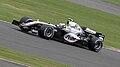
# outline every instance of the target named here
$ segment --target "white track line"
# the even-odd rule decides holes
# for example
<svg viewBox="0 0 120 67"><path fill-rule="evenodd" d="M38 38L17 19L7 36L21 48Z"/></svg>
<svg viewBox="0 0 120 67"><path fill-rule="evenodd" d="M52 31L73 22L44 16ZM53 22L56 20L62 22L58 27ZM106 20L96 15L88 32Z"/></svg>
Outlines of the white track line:
<svg viewBox="0 0 120 67"><path fill-rule="evenodd" d="M110 48L105 48L105 49L118 52L120 53L120 49L117 49L112 47Z"/></svg>
<svg viewBox="0 0 120 67"><path fill-rule="evenodd" d="M31 67L31 66L21 63L20 63L13 61L2 58L0 58L0 60L7 62L14 64L15 64L25 67Z"/></svg>

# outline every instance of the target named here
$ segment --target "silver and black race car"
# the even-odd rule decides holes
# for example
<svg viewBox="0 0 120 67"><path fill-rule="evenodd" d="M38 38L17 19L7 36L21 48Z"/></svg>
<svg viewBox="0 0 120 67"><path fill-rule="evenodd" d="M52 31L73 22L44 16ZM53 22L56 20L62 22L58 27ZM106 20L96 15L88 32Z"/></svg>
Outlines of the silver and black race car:
<svg viewBox="0 0 120 67"><path fill-rule="evenodd" d="M20 21L14 20L13 19L12 24L16 25L17 26L24 32L30 32L39 36L46 39L52 39L56 38L57 40L61 40L67 43L70 43L76 45L89 47L87 48L93 51L98 52L99 52L103 46L104 37L106 37L101 33L97 32L86 27L82 27L78 24L72 21L74 20L70 19L69 19L66 24L64 23L60 23L57 25L56 25L49 23L39 21L39 20L34 21L30 18L25 16L21 18Z"/></svg>

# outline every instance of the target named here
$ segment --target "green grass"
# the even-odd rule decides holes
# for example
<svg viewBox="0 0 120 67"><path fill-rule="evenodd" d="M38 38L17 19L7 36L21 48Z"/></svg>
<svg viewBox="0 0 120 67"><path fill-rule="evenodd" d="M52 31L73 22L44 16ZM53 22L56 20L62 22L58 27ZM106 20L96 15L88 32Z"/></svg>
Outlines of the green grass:
<svg viewBox="0 0 120 67"><path fill-rule="evenodd" d="M32 67L70 67L70 66L63 64L55 62L51 60L47 60L39 57L33 56L32 55L19 52L8 49L0 47L0 58L2 58L14 61L22 63L28 65Z"/></svg>
<svg viewBox="0 0 120 67"><path fill-rule="evenodd" d="M107 2L118 5L120 6L120 0L104 0Z"/></svg>
<svg viewBox="0 0 120 67"><path fill-rule="evenodd" d="M39 18L42 21L50 22L56 24L60 22L66 21L68 17L70 17L74 19L74 21L75 21L82 25L82 26L86 26L98 31L103 32L106 36L105 41L105 45L108 45L113 47L120 48L119 41L120 43L120 16L118 16L111 14L107 13L94 9L90 8L77 4L72 3L62 0L9 0L0 0L0 19L3 20L11 22L14 18L15 19L19 20L18 19L23 16L29 16L35 19L35 18Z"/></svg>

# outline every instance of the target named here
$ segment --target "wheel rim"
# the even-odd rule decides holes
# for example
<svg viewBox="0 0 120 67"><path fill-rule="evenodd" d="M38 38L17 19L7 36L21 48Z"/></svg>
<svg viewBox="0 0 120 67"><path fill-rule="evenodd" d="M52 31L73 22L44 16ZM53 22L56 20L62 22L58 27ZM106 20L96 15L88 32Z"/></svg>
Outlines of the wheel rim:
<svg viewBox="0 0 120 67"><path fill-rule="evenodd" d="M45 32L45 36L48 37L52 37L54 32L53 33L53 28L47 27L49 28L46 28Z"/></svg>
<svg viewBox="0 0 120 67"><path fill-rule="evenodd" d="M102 42L98 41L98 43L97 41L94 48L97 50L100 50L102 47Z"/></svg>

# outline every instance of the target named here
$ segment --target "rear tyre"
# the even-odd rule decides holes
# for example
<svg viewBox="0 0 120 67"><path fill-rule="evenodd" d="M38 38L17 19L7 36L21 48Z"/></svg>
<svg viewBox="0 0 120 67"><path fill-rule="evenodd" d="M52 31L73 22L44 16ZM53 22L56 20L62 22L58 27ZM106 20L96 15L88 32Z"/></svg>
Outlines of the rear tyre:
<svg viewBox="0 0 120 67"><path fill-rule="evenodd" d="M38 35L43 38L48 39L52 38L54 35L54 28L52 26L46 25L42 25L40 29L39 31L38 29Z"/></svg>
<svg viewBox="0 0 120 67"><path fill-rule="evenodd" d="M90 44L88 46L89 49L93 51L98 52L102 49L103 45L103 42L98 40L98 38L96 37L92 37Z"/></svg>
<svg viewBox="0 0 120 67"><path fill-rule="evenodd" d="M25 16L21 18L20 21L21 23L25 22L23 23L33 22L33 20L29 17Z"/></svg>

